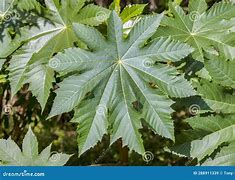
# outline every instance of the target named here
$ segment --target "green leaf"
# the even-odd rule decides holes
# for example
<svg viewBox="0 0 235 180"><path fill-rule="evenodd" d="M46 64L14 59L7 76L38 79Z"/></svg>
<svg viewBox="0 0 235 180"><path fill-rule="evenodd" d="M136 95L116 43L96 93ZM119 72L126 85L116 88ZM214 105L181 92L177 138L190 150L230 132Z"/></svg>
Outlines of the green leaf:
<svg viewBox="0 0 235 180"><path fill-rule="evenodd" d="M206 68L205 67L195 73L198 77L211 81L212 81L212 78Z"/></svg>
<svg viewBox="0 0 235 180"><path fill-rule="evenodd" d="M234 34L230 29L235 25L231 19L235 17L235 7L232 3L223 1L218 3L215 3L209 10L205 11L207 6L204 0L190 0L189 7L189 12L187 15L180 6L170 3L170 9L174 16L172 17L167 17L162 21L161 26L155 36L156 37L168 37L170 36L175 39L180 41L185 42L192 46L195 50L193 54L194 59L203 62L204 60L203 50L210 50L214 49L218 50L220 54L224 57L232 60L235 59Z"/></svg>
<svg viewBox="0 0 235 180"><path fill-rule="evenodd" d="M204 81L206 80L201 80L200 83L194 83L194 84L197 89L198 94L201 95L203 99L213 111L219 113L219 112L224 113L235 113L235 97L233 93L228 93L224 87L219 86L216 84L212 82Z"/></svg>
<svg viewBox="0 0 235 180"><path fill-rule="evenodd" d="M41 13L42 12L42 8L40 4L37 0L26 0L28 1L15 0L15 4L17 4L17 8L19 8L21 10L27 10L25 11L33 10L39 12L37 13Z"/></svg>
<svg viewBox="0 0 235 180"><path fill-rule="evenodd" d="M54 81L54 72L48 65L49 60L53 57L54 54L59 52L69 47L73 47L75 43L82 44L79 40L75 35L73 30L71 28L71 24L76 18L76 22L81 22L87 24L92 24L97 25L103 22L106 19L95 20L97 14L101 13L107 16L109 11L103 8L93 5L88 5L83 8L85 1L75 0L64 1L54 0L46 0L46 4L50 14L51 14L50 18L51 22L45 22L45 19L41 18L37 21L38 27L34 27L30 29L28 33L28 37L27 41L13 56L8 69L10 71L9 78L11 86L12 91L12 95L15 95L25 83L29 83L29 90L31 90L33 95L36 97L42 108L43 111L44 109L50 93L50 90ZM84 19L86 15L88 19Z"/></svg>
<svg viewBox="0 0 235 180"><path fill-rule="evenodd" d="M232 144L231 142L228 146L223 147L219 153L213 158L210 158L205 161L202 165L205 166L234 166L235 164L235 140Z"/></svg>
<svg viewBox="0 0 235 180"><path fill-rule="evenodd" d="M122 0L114 0L111 4L109 8L111 10L115 10L117 14L120 14L121 9L120 5L120 1Z"/></svg>
<svg viewBox="0 0 235 180"><path fill-rule="evenodd" d="M50 152L51 146L51 145L46 148L39 154L38 153L38 142L35 135L33 133L30 127L23 141L23 145L22 146L23 152L21 152L21 150L15 142L9 138L10 139L4 140L5 139L0 139L0 165L7 166L61 166L65 165L71 156L66 154L55 152Z"/></svg>
<svg viewBox="0 0 235 180"><path fill-rule="evenodd" d="M177 142L176 146L171 149L172 151L189 156L189 157L196 158L200 161L207 156L211 156L214 151L215 153L217 148L225 143L230 143L234 142L235 138L234 134L235 126L235 120L234 116L230 115L224 117L216 115L218 116L197 117L191 118L186 121L191 126L193 130L189 130L185 131L177 138Z"/></svg>
<svg viewBox="0 0 235 180"><path fill-rule="evenodd" d="M0 41L0 58L3 59L10 55L19 47L21 43L20 42L22 39L17 36L14 40L12 39L11 38L7 30L4 30L1 36L3 36L2 40L1 38Z"/></svg>
<svg viewBox="0 0 235 180"><path fill-rule="evenodd" d="M122 29L123 26L121 20L115 12L112 13L108 21L107 40L95 29L91 27L76 23L73 26L77 36L90 47L91 51L74 48L67 49L64 53L60 53L53 58L50 62L58 65L53 69L62 74L72 74L63 80L59 85L60 89L56 90L56 96L49 118L75 109L75 114L72 122L78 122L79 146L79 153L80 155L92 147L100 141L104 134L110 134L111 138L111 144L121 137L123 143L123 147L127 145L130 149L142 154L144 151L143 143L139 131L141 124L140 118L144 118L154 132L170 139L174 140L174 132L173 123L170 115L172 112L171 106L173 102L169 97L184 97L196 95L190 84L177 72L175 68L161 63L169 60L178 61L192 52L192 48L188 45L167 39L161 39L154 41L147 46L142 45L153 35L163 16L159 15L149 16L144 18L134 26L128 37L124 39ZM89 92L93 94L94 98L86 98ZM155 83L155 90L149 84L149 82ZM136 103L141 104L139 109L135 107ZM88 114L87 110L88 106L90 110ZM111 128L108 132L107 126Z"/></svg>
<svg viewBox="0 0 235 180"><path fill-rule="evenodd" d="M20 149L14 141L9 138L10 139L4 140L5 139L0 139L0 161L1 161L10 165L22 165L23 158L24 158L22 153Z"/></svg>
<svg viewBox="0 0 235 180"><path fill-rule="evenodd" d="M6 15L14 3L15 0L2 0L2 2L0 4L0 16L3 17Z"/></svg>
<svg viewBox="0 0 235 180"><path fill-rule="evenodd" d="M31 29L33 27L27 27L29 26L25 24L32 24L32 22L22 22L23 27L21 27L22 25L15 22L22 21L21 13L25 13L23 14L29 13L35 16L34 12L36 11L40 14L42 10L42 8L40 4L35 0L22 1L16 0L3 0L1 1L0 10L0 22L1 26L0 43L1 48L0 51L0 58L5 58L9 56L17 49L21 46L23 41L26 41L31 38L34 37L34 33L35 27ZM14 29L18 32L14 32L11 27L11 25L14 25ZM34 10L33 12L31 11ZM14 35L13 37L11 36Z"/></svg>
<svg viewBox="0 0 235 180"><path fill-rule="evenodd" d="M23 151L23 155L33 160L34 158L38 156L38 144L36 136L34 135L30 127L24 139L23 140L23 146L22 144Z"/></svg>
<svg viewBox="0 0 235 180"><path fill-rule="evenodd" d="M121 18L123 22L124 23L141 14L142 14L143 11L147 4L135 4L137 5L132 5L126 6L120 15Z"/></svg>
<svg viewBox="0 0 235 180"><path fill-rule="evenodd" d="M74 19L74 22L78 22L81 23L94 26L97 26L103 22L109 17L110 11L101 7L97 6L91 4L91 5L86 6L81 10L77 16L77 17L76 21Z"/></svg>
<svg viewBox="0 0 235 180"><path fill-rule="evenodd" d="M199 140L195 140L191 142L191 156L194 158L198 158L199 160L203 159L206 155L211 155L216 148L220 145L225 142L231 142L235 140L235 135L234 137L233 133L235 129L235 118L231 116L227 116L226 118L223 118L219 116L214 116L216 117L195 118L188 120L188 122L194 130L195 129L199 129L207 132L208 134L201 139ZM202 123L204 127L202 127Z"/></svg>
<svg viewBox="0 0 235 180"><path fill-rule="evenodd" d="M189 3L189 12L197 12L201 14L205 12L206 11L208 7L206 1L204 0L190 0Z"/></svg>
<svg viewBox="0 0 235 180"><path fill-rule="evenodd" d="M39 155L36 160L36 164L39 164L41 166L62 166L66 164L69 159L70 159L71 155L69 155L61 153L55 152L51 152L51 145L50 145L44 149Z"/></svg>
<svg viewBox="0 0 235 180"><path fill-rule="evenodd" d="M226 60L225 59L211 54L207 54L207 55L205 58L205 66L209 73L213 78L213 80L217 83L227 87L230 87L235 88L235 63L234 61Z"/></svg>

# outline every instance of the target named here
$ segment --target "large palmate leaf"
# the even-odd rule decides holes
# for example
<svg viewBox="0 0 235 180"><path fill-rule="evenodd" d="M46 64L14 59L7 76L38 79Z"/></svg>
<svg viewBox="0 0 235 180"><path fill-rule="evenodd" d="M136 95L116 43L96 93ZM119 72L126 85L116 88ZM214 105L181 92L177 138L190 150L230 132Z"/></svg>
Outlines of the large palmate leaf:
<svg viewBox="0 0 235 180"><path fill-rule="evenodd" d="M200 83L196 82L194 84L197 90L198 94L202 96L203 99L212 110L218 113L235 113L235 98L233 90L232 92L231 92L227 90L223 87L216 84L212 82L209 82L205 80L201 80Z"/></svg>
<svg viewBox="0 0 235 180"><path fill-rule="evenodd" d="M172 151L194 158L196 158L200 161L205 157L210 155L214 152L216 152L217 148L225 143L232 144L235 140L235 133L234 135L235 127L235 117L231 115L223 117L216 115L218 116L196 117L192 118L187 120L187 121L194 130L188 130L186 131L176 139L179 140L174 148L172 148ZM221 151L227 151L229 148L224 147L225 149ZM223 156L223 152L222 153L217 156Z"/></svg>
<svg viewBox="0 0 235 180"><path fill-rule="evenodd" d="M148 16L144 18L136 24L126 39L123 38L122 23L116 12L113 12L108 20L107 39L100 34L96 29L77 23L73 25L77 36L87 44L91 51L88 51L77 48L66 49L64 53L60 53L53 58L50 63L58 73L70 75L59 84L59 88L50 114L50 117L75 109L74 122L78 123L78 132L79 154L83 153L87 150L92 147L100 140L104 134L111 134L111 144L121 137L124 145L139 153L143 153L144 149L140 133L141 124L140 117L144 118L154 132L159 134L167 138L174 140L174 130L171 118L172 109L171 108L172 102L169 97L186 97L195 95L194 90L184 78L177 73L176 69L166 64L169 61L178 61L192 52L192 48L188 45L163 38L152 42L146 46L144 44L155 32L163 16L161 15ZM155 87L149 85L150 81Z"/></svg>
<svg viewBox="0 0 235 180"><path fill-rule="evenodd" d="M232 60L235 59L235 34L230 29L235 25L234 20L230 20L235 17L235 5L229 2L221 1L223 2L215 3L208 11L205 0L190 0L189 5L189 11L187 15L181 7L175 4L170 3L170 9L174 17L167 17L162 21L162 25L157 33L155 37L170 36L175 39L181 41L186 42L196 49L194 53L193 52L193 57L197 60L204 62L202 49L207 50L217 50L222 54L220 55Z"/></svg>
<svg viewBox="0 0 235 180"><path fill-rule="evenodd" d="M66 154L60 153L56 153L50 152L51 148L51 144L46 148L39 154L38 151L38 142L36 138L31 129L29 129L24 139L23 140L22 149L23 149L21 153L21 150L15 142L11 139L10 138L6 140L4 139L0 139L0 165L7 166L64 166L71 156Z"/></svg>
<svg viewBox="0 0 235 180"><path fill-rule="evenodd" d="M47 66L49 59L56 53L66 48L73 47L75 43L79 41L71 28L71 22L79 22L91 25L97 25L103 22L108 15L109 11L103 8L94 5L90 5L83 7L85 4L85 0L69 0L65 1L55 0L47 0L45 2L49 10L50 15L50 22L46 22L42 19L38 19L38 27L31 31L34 35L23 45L21 49L16 52L12 58L10 67L9 68L10 73L9 77L12 91L13 95L26 83L30 84L29 88L42 106L43 110L49 96L50 90L52 87L52 83L54 80L54 72L51 68ZM101 15L104 18L100 18Z"/></svg>

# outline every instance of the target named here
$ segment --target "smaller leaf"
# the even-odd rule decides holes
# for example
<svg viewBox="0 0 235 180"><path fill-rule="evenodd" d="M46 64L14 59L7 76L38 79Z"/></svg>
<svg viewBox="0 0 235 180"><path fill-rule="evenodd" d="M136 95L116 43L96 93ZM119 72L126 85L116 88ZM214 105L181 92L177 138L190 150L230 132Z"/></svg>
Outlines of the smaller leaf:
<svg viewBox="0 0 235 180"><path fill-rule="evenodd" d="M213 158L210 158L203 163L202 165L205 166L235 166L235 142L231 143L227 146L222 148L220 152Z"/></svg>
<svg viewBox="0 0 235 180"><path fill-rule="evenodd" d="M38 144L36 136L34 135L30 127L24 139L23 140L23 146L22 144L23 151L23 155L33 160L34 158L38 156Z"/></svg>
<svg viewBox="0 0 235 180"><path fill-rule="evenodd" d="M189 3L189 11L192 12L197 12L201 14L205 12L206 11L208 7L206 1L204 0L190 0Z"/></svg>
<svg viewBox="0 0 235 180"><path fill-rule="evenodd" d="M63 153L55 153L54 155L53 153L51 157L50 157L48 162L47 163L48 166L62 166L66 164L69 159L72 155L68 155Z"/></svg>
<svg viewBox="0 0 235 180"><path fill-rule="evenodd" d="M15 0L2 0L2 2L0 4L0 12L4 14L7 12L12 5L14 1ZM1 13L0 15L2 15Z"/></svg>
<svg viewBox="0 0 235 180"><path fill-rule="evenodd" d="M34 134L31 129L30 127L23 141L23 145L22 146L23 152L22 154L21 150L16 143L12 140L10 138L6 140L2 139L0 139L0 165L21 166L62 166L66 164L66 163L72 155L63 154L63 153L54 152L50 152L51 148L51 144L46 148L38 155L38 142L35 135Z"/></svg>
<svg viewBox="0 0 235 180"><path fill-rule="evenodd" d="M81 10L77 16L76 21L77 22L88 25L97 26L102 23L106 20L107 20L110 14L110 11L106 9L99 6L96 6L91 4L86 6L82 9Z"/></svg>
<svg viewBox="0 0 235 180"><path fill-rule="evenodd" d="M143 11L147 4L134 4L136 5L132 5L126 6L120 15L121 18L123 22L124 23L141 14L142 14Z"/></svg>
<svg viewBox="0 0 235 180"><path fill-rule="evenodd" d="M202 96L203 100L207 103L210 108L216 112L229 113L235 113L235 97L233 94L225 93L226 91L226 89L212 82L207 81L205 80L201 80L199 84L199 82L194 82L194 86L197 88L197 92Z"/></svg>
<svg viewBox="0 0 235 180"><path fill-rule="evenodd" d="M121 9L120 2L122 0L114 0L109 7L110 10L115 10L117 14L120 14Z"/></svg>
<svg viewBox="0 0 235 180"><path fill-rule="evenodd" d="M10 138L6 140L2 139L0 139L0 161L2 161L4 166L4 164L6 164L10 165L14 165L18 166L22 165L23 158L24 158L22 153L20 149L14 141Z"/></svg>
<svg viewBox="0 0 235 180"><path fill-rule="evenodd" d="M205 59L205 66L211 76L215 82L224 86L229 87L235 88L235 62L233 61L226 60L223 58L210 54L207 53Z"/></svg>
<svg viewBox="0 0 235 180"><path fill-rule="evenodd" d="M223 117L218 116L212 117L213 116L209 117L198 117L192 118L188 121L191 126L195 129L197 129L202 130L207 132L207 135L205 136L201 139L195 140L191 142L191 157L200 159L201 160L207 155L211 155L218 146L226 142L231 142L235 140L235 134L233 133L235 129L235 120L234 116L227 116L225 120ZM204 127L202 127L202 123Z"/></svg>
<svg viewBox="0 0 235 180"><path fill-rule="evenodd" d="M234 115L228 115L224 117L217 115L215 116L211 116L201 117L197 116L192 118L187 119L186 121L192 128L192 129L184 131L177 137L177 142L175 146L171 150L176 153L185 155L189 157L196 158L200 161L206 157L211 155L217 148L225 143L231 143L235 141L235 134L233 133L235 129L235 119Z"/></svg>
<svg viewBox="0 0 235 180"><path fill-rule="evenodd" d="M51 155L51 151L50 153L51 149L51 146L53 146L51 144L45 148L40 154L38 159L40 159L42 161L48 161Z"/></svg>

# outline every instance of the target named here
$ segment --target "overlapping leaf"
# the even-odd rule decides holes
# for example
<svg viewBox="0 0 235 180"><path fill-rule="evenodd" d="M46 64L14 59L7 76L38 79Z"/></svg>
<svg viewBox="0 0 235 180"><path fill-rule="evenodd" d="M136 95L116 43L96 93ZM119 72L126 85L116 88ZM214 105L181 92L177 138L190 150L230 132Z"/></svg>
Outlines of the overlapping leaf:
<svg viewBox="0 0 235 180"><path fill-rule="evenodd" d="M123 33L127 35L133 27L138 21L141 17L140 16L143 12L143 11L146 6L146 4L137 4L131 5L131 4L125 7L124 8L121 13L121 7L120 0L114 0L112 4L110 5L109 9L114 10L118 13L117 14L121 17L123 24L124 22L123 26L124 30Z"/></svg>
<svg viewBox="0 0 235 180"><path fill-rule="evenodd" d="M58 73L71 75L61 82L50 114L50 117L67 112L75 109L74 122L78 123L78 132L79 154L83 153L101 140L104 134L110 134L111 138L111 144L121 137L124 145L141 154L145 151L139 130L141 127L140 117L144 118L153 131L167 138L174 140L174 128L171 118L172 108L171 110L172 100L168 97L186 97L195 95L194 90L184 78L177 73L176 69L166 64L169 60L174 61L178 61L192 52L192 48L185 44L163 38L152 42L146 46L144 44L155 32L163 16L157 15L146 17L137 23L130 33L127 39L123 39L122 24L121 20L114 11L108 20L107 37L107 41L96 29L77 23L73 26L78 37L87 44L92 51L88 51L77 48L68 49L63 53L56 55L49 63L54 64L54 68ZM155 84L155 88L152 88L149 83Z"/></svg>
<svg viewBox="0 0 235 180"><path fill-rule="evenodd" d="M127 22L133 18L141 14L143 11L146 5L147 4L137 4L135 5L130 5L124 8L124 9L120 15L121 18L124 23Z"/></svg>
<svg viewBox="0 0 235 180"><path fill-rule="evenodd" d="M15 142L11 139L10 138L6 140L2 139L0 139L0 165L7 166L64 166L71 156L66 154L60 153L56 153L50 152L51 148L51 144L46 148L39 154L38 151L38 142L36 138L31 129L29 129L24 139L23 138L22 152L21 150Z"/></svg>
<svg viewBox="0 0 235 180"><path fill-rule="evenodd" d="M109 11L101 7L98 7L94 5L90 5L83 7L85 4L85 0L70 0L68 1L50 0L45 1L49 12L52 16L50 16L50 21L45 23L46 20L40 19L36 22L38 27L30 30L33 34L26 44L23 45L21 49L16 52L12 58L10 67L9 68L10 73L9 77L12 91L13 95L26 83L30 84L29 88L42 106L43 110L49 96L50 90L52 87L52 83L54 80L54 73L52 69L47 66L49 59L56 53L66 48L73 47L75 43L79 42L71 28L71 22L78 22L82 21L82 23L93 25L97 25L101 23L108 17Z"/></svg>
<svg viewBox="0 0 235 180"><path fill-rule="evenodd" d="M234 21L235 13L235 5L229 2L221 1L223 2L215 3L208 11L205 0L190 0L189 5L189 11L187 15L180 6L170 3L170 9L173 14L173 17L167 17L163 20L162 25L156 35L156 37L169 36L173 38L181 41L186 42L196 49L194 53L193 52L193 57L197 60L204 62L204 57L202 49L207 50L213 51L215 50L219 51L220 55L228 59L235 60L235 35L230 29L235 25Z"/></svg>
<svg viewBox="0 0 235 180"><path fill-rule="evenodd" d="M213 55L211 54L207 54L205 58L205 66L210 75L216 83L220 84L226 87L230 87L235 89L235 61L227 60L218 56Z"/></svg>
<svg viewBox="0 0 235 180"><path fill-rule="evenodd" d="M11 54L21 45L22 41L24 41L32 37L33 35L30 30L31 25L35 23L33 21L37 20L31 18L35 17L35 14L40 14L41 12L41 5L35 0L22 1L16 0L2 0L0 4L0 25L1 23L0 30L0 57L1 59L5 58ZM27 13L31 15L26 16ZM12 33L12 29L14 30ZM31 22L28 21L31 20ZM14 35L13 37L11 36Z"/></svg>
<svg viewBox="0 0 235 180"><path fill-rule="evenodd" d="M231 90L231 92L223 87L216 84L212 82L209 82L205 80L201 80L200 83L194 83L195 86L199 95L201 95L204 100L207 104L214 112L221 113L227 113L225 114L231 113L235 113L235 98L233 90Z"/></svg>
<svg viewBox="0 0 235 180"><path fill-rule="evenodd" d="M235 140L234 142L229 144L229 145L222 148L221 150L214 158L210 158L205 161L202 165L207 166L234 166L235 164Z"/></svg>
<svg viewBox="0 0 235 180"><path fill-rule="evenodd" d="M215 165L223 165L227 163L227 165L234 162L234 159L229 159L232 161L226 161L228 157L232 152L225 154L225 152L231 151L235 140L234 132L235 130L235 119L233 115L229 115L224 117L217 115L218 116L196 117L192 118L187 120L187 121L194 130L188 130L182 133L177 139L178 140L177 144L172 150L177 153L185 155L193 158L197 158L200 161L207 156L213 155L211 154L216 151L221 146L222 150L215 158ZM205 163L211 164L214 162L211 160L209 160ZM227 147L223 147L226 142L230 145Z"/></svg>

